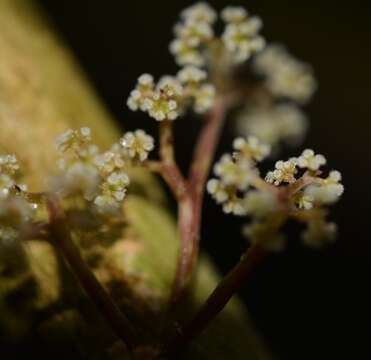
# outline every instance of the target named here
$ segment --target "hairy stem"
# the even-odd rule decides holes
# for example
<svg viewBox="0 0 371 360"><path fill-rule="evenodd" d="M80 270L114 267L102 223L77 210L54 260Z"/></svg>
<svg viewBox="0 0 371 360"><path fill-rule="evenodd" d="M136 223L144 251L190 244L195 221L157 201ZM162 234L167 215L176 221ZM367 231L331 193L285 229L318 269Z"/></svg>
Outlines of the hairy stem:
<svg viewBox="0 0 371 360"><path fill-rule="evenodd" d="M198 311L191 321L184 328L171 342L167 349L165 349L164 354L173 356L181 351L207 327L210 323L223 309L232 297L249 279L252 273L265 257L266 253L260 246L251 246L247 251L240 261L224 278L219 284L204 304Z"/></svg>
<svg viewBox="0 0 371 360"><path fill-rule="evenodd" d="M49 213L50 222L49 226L53 244L60 251L67 262L70 266L73 272L78 279L81 285L114 332L131 352L138 339L136 332L128 319L120 310L89 268L82 257L77 247L73 242L64 213L56 197L49 196L47 200L47 205Z"/></svg>

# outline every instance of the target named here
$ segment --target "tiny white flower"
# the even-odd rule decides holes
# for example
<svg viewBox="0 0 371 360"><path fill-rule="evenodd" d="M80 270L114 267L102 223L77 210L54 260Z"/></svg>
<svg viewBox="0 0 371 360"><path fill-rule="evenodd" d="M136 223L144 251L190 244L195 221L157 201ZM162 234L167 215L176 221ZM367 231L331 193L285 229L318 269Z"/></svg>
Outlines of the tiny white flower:
<svg viewBox="0 0 371 360"><path fill-rule="evenodd" d="M110 213L116 211L119 207L119 202L116 201L112 196L106 195L99 195L94 199L94 203L97 207L98 211L102 213Z"/></svg>
<svg viewBox="0 0 371 360"><path fill-rule="evenodd" d="M311 197L315 203L320 204L331 204L339 200L344 191L344 188L342 184L325 184L320 186L315 185L309 186L305 189L305 194Z"/></svg>
<svg viewBox="0 0 371 360"><path fill-rule="evenodd" d="M246 210L246 213L250 215L255 217L260 218L264 217L272 213L277 210L278 206L277 202L275 198L271 193L262 191L254 190L248 192L245 197L244 201L244 205Z"/></svg>
<svg viewBox="0 0 371 360"><path fill-rule="evenodd" d="M186 42L188 46L195 48L200 46L204 42L211 39L213 36L213 30L211 26L207 23L191 21L188 21L184 23L180 23L176 24L174 28L174 32L177 38L182 39Z"/></svg>
<svg viewBox="0 0 371 360"><path fill-rule="evenodd" d="M145 103L148 97L152 94L154 86L153 76L146 73L141 75L138 79L137 84L135 89L131 91L130 95L127 101L127 105L132 111L136 111L140 109L140 110L145 111Z"/></svg>
<svg viewBox="0 0 371 360"><path fill-rule="evenodd" d="M56 138L55 142L56 142L57 149L62 152L65 152L71 146L74 139L74 131L71 129L69 129L67 130Z"/></svg>
<svg viewBox="0 0 371 360"><path fill-rule="evenodd" d="M194 66L188 65L182 69L178 72L177 76L180 82L184 84L191 83L199 83L203 81L207 78L207 74L205 71L198 68Z"/></svg>
<svg viewBox="0 0 371 360"><path fill-rule="evenodd" d="M74 130L70 129L67 130L56 138L55 142L58 150L63 153L71 149L78 151L82 150L82 147L89 143L91 140L91 132L89 127L83 127L78 130Z"/></svg>
<svg viewBox="0 0 371 360"><path fill-rule="evenodd" d="M147 88L152 88L154 84L154 79L152 75L147 73L143 73L138 79L138 84L140 84L142 86L149 87Z"/></svg>
<svg viewBox="0 0 371 360"><path fill-rule="evenodd" d="M302 168L307 168L310 170L315 171L319 170L321 166L326 164L326 159L323 155L319 154L316 155L313 150L309 149L306 149L298 159L298 166Z"/></svg>
<svg viewBox="0 0 371 360"><path fill-rule="evenodd" d="M187 65L200 66L204 65L205 61L199 49L191 46L189 44L186 40L182 39L175 39L170 43L169 48L170 52L175 56L177 64L181 66Z"/></svg>
<svg viewBox="0 0 371 360"><path fill-rule="evenodd" d="M276 162L275 166L275 170L267 173L266 177L266 181L273 184L277 186L283 182L288 183L292 183L296 181L295 175L297 172L296 166L298 161L294 158L292 158L287 161L283 161L281 160Z"/></svg>
<svg viewBox="0 0 371 360"><path fill-rule="evenodd" d="M228 192L226 187L220 180L214 179L210 179L207 184L207 190L213 197L216 201L218 204L223 203L227 201L229 197Z"/></svg>
<svg viewBox="0 0 371 360"><path fill-rule="evenodd" d="M206 112L211 109L214 104L215 101L216 91L214 86L210 84L205 84L196 89L196 90L194 94L194 100L195 98L194 107L194 111L199 114L202 114Z"/></svg>
<svg viewBox="0 0 371 360"><path fill-rule="evenodd" d="M204 2L199 2L185 9L181 12L181 16L184 20L189 21L199 22L212 23L216 20L217 16L216 12L208 3Z"/></svg>
<svg viewBox="0 0 371 360"><path fill-rule="evenodd" d="M227 6L222 10L221 14L221 18L226 22L234 23L238 23L243 21L247 18L248 14L248 13L245 8L238 6Z"/></svg>
<svg viewBox="0 0 371 360"><path fill-rule="evenodd" d="M215 175L219 176L222 182L226 185L231 185L235 186L242 191L247 189L249 185L251 177L251 165L249 162L244 160L240 161L235 161L230 154L224 154L219 161L215 164L214 169Z"/></svg>
<svg viewBox="0 0 371 360"><path fill-rule="evenodd" d="M172 98L176 96L182 96L183 94L183 87L181 81L176 77L168 75L163 75L159 80L157 84L156 89L161 93L169 98Z"/></svg>
<svg viewBox="0 0 371 360"><path fill-rule="evenodd" d="M336 170L334 170L330 172L329 175L324 181L325 184L335 184L339 183L342 179L342 176L340 172Z"/></svg>
<svg viewBox="0 0 371 360"><path fill-rule="evenodd" d="M102 211L109 210L110 207L115 207L117 208L124 198L126 194L127 188L130 182L128 175L125 172L121 171L119 172L114 172L107 177L105 181L101 186L102 193L96 197L94 201L95 205L102 207Z"/></svg>
<svg viewBox="0 0 371 360"><path fill-rule="evenodd" d="M94 163L100 171L103 176L107 176L109 174L118 169L123 169L126 165L124 157L122 153L122 148L119 144L115 144L110 150L96 156L94 160Z"/></svg>
<svg viewBox="0 0 371 360"><path fill-rule="evenodd" d="M131 159L138 159L142 161L146 160L150 151L154 150L154 140L151 136L147 134L142 130L139 129L134 132L128 132L121 138L120 143L127 153Z"/></svg>
<svg viewBox="0 0 371 360"><path fill-rule="evenodd" d="M236 138L233 143L234 149L240 152L242 156L248 159L252 159L256 161L261 161L270 154L270 146L262 143L257 138L253 136L249 136L246 141L244 138Z"/></svg>
<svg viewBox="0 0 371 360"><path fill-rule="evenodd" d="M313 196L308 193L300 193L298 198L297 200L297 204L300 209L309 210L313 208L313 204L315 200Z"/></svg>
<svg viewBox="0 0 371 360"><path fill-rule="evenodd" d="M236 197L232 197L227 201L223 204L223 212L227 214L232 214L237 216L241 216L246 215L246 211L243 200Z"/></svg>
<svg viewBox="0 0 371 360"><path fill-rule="evenodd" d="M240 23L230 23L227 25L223 34L222 39L226 48L230 53L233 60L237 63L241 63L249 59L254 54L262 50L265 46L265 41L258 33L262 25L261 20L257 17L252 17Z"/></svg>

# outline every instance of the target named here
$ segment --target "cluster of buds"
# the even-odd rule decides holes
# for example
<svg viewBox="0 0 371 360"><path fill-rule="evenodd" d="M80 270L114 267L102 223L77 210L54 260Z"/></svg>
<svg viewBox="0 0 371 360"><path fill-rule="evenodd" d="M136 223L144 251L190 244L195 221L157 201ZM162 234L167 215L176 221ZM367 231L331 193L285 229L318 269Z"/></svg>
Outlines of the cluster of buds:
<svg viewBox="0 0 371 360"><path fill-rule="evenodd" d="M138 130L134 132L127 132L119 142L113 145L109 151L100 153L98 147L91 143L91 136L89 128L82 128L78 130L68 130L58 137L56 141L58 150L65 156L59 161L61 174L56 177L53 182L53 189L63 197L67 198L71 197L73 198L80 197L96 206L99 211L104 212L118 209L125 196L130 180L126 170L133 162L136 163L143 161L148 158L148 154L154 147L154 142L152 137L148 135L142 130Z"/></svg>
<svg viewBox="0 0 371 360"><path fill-rule="evenodd" d="M207 83L207 73L199 68L192 66L186 66L180 70L176 76L163 76L155 86L153 76L146 74L140 76L136 87L131 93L126 103L132 111L142 110L158 121L172 121L179 117L190 105L196 113L202 114L209 110L213 105L215 94L215 88L209 83Z"/></svg>
<svg viewBox="0 0 371 360"><path fill-rule="evenodd" d="M290 159L286 161L276 161L275 170L268 172L265 179L260 176L257 167L257 163L263 160L269 153L269 146L260 143L255 137L251 137L246 140L241 138L236 139L233 145L235 152L231 155L227 154L222 156L221 160L215 165L214 172L217 177L208 181L207 190L217 202L223 206L224 212L242 216L248 216L253 220L250 224L244 227L244 233L252 243L258 243L269 249L276 250L281 249L285 243L285 236L281 233L281 229L288 219L295 219L308 225L301 238L305 243L312 246L319 246L334 239L336 232L336 224L326 222L327 213L325 207L337 201L345 190L341 182L341 174L337 171L331 171L327 177L322 177L320 168L327 163L323 155L316 154L310 149L305 150L299 157Z"/></svg>
<svg viewBox="0 0 371 360"><path fill-rule="evenodd" d="M223 56L229 58L233 63L242 63L251 57L251 55L263 49L265 45L265 41L259 34L262 24L259 18L255 17L250 17L245 9L241 7L235 7L229 6L222 10L221 17L226 24L225 29L220 38L215 35L213 26L217 19L217 12L206 3L201 2L184 10L181 14L181 22L175 25L174 30L176 38L170 43L170 50L174 55L178 64L182 66L187 65L202 66L206 65L210 57L210 51L217 48L221 48L223 52Z"/></svg>

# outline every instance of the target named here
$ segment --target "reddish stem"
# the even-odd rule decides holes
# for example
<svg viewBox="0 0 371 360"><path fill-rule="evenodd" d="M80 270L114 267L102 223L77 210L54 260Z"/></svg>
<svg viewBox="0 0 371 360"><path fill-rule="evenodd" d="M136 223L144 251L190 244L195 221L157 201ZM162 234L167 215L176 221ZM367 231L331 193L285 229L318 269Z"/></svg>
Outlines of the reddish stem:
<svg viewBox="0 0 371 360"><path fill-rule="evenodd" d="M213 108L208 115L204 126L197 142L194 153L189 178L192 189L196 198L202 198L205 188L205 186L212 162L220 136L224 122L226 110L226 102L223 97L219 96L216 100Z"/></svg>
<svg viewBox="0 0 371 360"><path fill-rule="evenodd" d="M159 174L163 179L169 187L177 201L180 202L186 195L189 191L188 183L184 177L181 173L178 167L174 165L169 165L162 161L148 161L144 163L147 168L154 172Z"/></svg>
<svg viewBox="0 0 371 360"><path fill-rule="evenodd" d="M168 347L164 352L168 356L174 356L182 351L192 340L198 336L223 309L236 292L247 282L256 268L265 257L266 253L263 249L258 246L252 246L247 251L240 261L218 285L190 322L171 342Z"/></svg>
<svg viewBox="0 0 371 360"><path fill-rule="evenodd" d="M186 291L194 270L199 251L199 245L203 197L210 168L220 136L224 122L226 107L225 101L222 97L218 97L213 108L207 118L196 145L188 181L189 187L189 196L184 203L179 203L179 225L181 237L181 242L176 274L171 299L172 303L176 304L183 296Z"/></svg>
<svg viewBox="0 0 371 360"><path fill-rule="evenodd" d="M160 155L161 161L157 162L147 162L146 165L151 169L161 175L172 191L178 202L178 224L180 236L180 247L175 277L172 289L171 299L172 307L176 305L184 297L193 274L199 251L199 244L201 221L201 215L203 198L207 179L223 125L227 106L225 97L219 96L216 100L213 108L209 113L205 120L205 124L199 136L196 146L190 171L189 178L185 179L174 161L172 124L168 122L161 123L160 128Z"/></svg>
<svg viewBox="0 0 371 360"><path fill-rule="evenodd" d="M192 277L193 270L196 260L194 255L196 251L195 247L198 242L199 233L198 230L199 229L198 222L194 208L194 203L191 196L187 196L178 203L178 224L180 236L180 245L178 254L178 258L175 277L173 283L171 298L171 307L173 307L180 303L188 289L188 285Z"/></svg>

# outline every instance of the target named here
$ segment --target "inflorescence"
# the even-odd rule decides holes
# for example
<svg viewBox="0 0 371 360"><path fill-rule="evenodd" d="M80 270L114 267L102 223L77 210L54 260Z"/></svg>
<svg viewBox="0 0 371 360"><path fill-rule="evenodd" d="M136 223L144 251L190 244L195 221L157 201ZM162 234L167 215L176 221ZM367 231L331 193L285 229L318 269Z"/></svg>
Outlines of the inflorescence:
<svg viewBox="0 0 371 360"><path fill-rule="evenodd" d="M220 17L227 25L219 38L212 29L218 18L218 13L206 3L202 2L183 10L181 20L174 28L175 38L170 45L170 49L181 68L175 76L163 75L156 84L152 75L144 74L139 77L137 84L126 103L132 111L142 110L159 122L172 122L190 109L201 115L213 109L216 97L235 96L234 101L227 103L227 110L232 106L246 104L246 110L239 117L239 129L245 137L238 137L233 143L234 153L223 155L214 167L215 178L208 181L207 189L217 203L222 205L224 212L252 218L252 223L244 228L244 232L254 244L258 242L273 248L281 248L285 240L281 230L288 219L295 219L308 225L302 237L307 244L319 245L334 238L336 231L336 224L326 222L327 206L337 201L344 191L339 171L331 171L327 177L322 177L322 168L326 163L325 157L307 149L298 157L277 161L274 169L262 177L256 165L274 152L281 141L296 143L302 138L307 127L306 117L299 106L308 102L317 87L310 66L295 59L280 45L265 45L265 41L259 33L262 27L260 18L249 15L245 8L229 6L222 10ZM56 145L61 157L58 163L59 173L51 179L49 191L57 194L63 200L101 214L114 212L120 209L130 183L129 167L143 165L154 146L154 139L142 130L128 132L107 151L101 152L92 141L90 128L83 127L76 130L69 129L57 138ZM38 203L27 191L27 186L18 182L21 176L19 163L14 155L0 156L0 203L1 235L12 234L23 223L37 217ZM251 59L253 71L257 77L250 88L235 82L231 77L233 68ZM220 77L229 87L220 87Z"/></svg>
<svg viewBox="0 0 371 360"><path fill-rule="evenodd" d="M127 132L108 150L102 152L92 141L91 130L87 127L67 130L56 139L56 147L60 154L55 175L51 177L48 189L43 193L31 193L21 181L20 166L15 155L0 156L0 240L9 241L27 233L23 230L30 224L36 225L45 220L46 207L50 215L51 201L45 194L57 195L68 217L71 213L78 221L69 222L79 231L88 223L98 227L103 224L102 234L108 232L104 222L115 223L112 217L122 223L122 207L130 182L130 167L144 166L161 174L177 198L179 209L180 255L186 257L179 260L173 288L181 294L191 276L197 254L203 191L206 185L207 191L226 213L251 219L242 230L251 243L270 250L281 250L287 242L283 229L290 219L306 225L301 237L304 243L313 247L318 247L334 240L337 229L335 224L327 221L328 206L338 201L344 190L339 171L333 170L324 176L322 168L327 162L325 157L309 149L304 150L300 156L277 161L274 169L262 176L258 166L262 161L277 154L281 143L300 144L309 125L301 107L309 101L317 87L311 67L294 58L280 45L267 45L260 33L262 22L259 17L251 16L244 8L229 6L221 10L220 17L225 24L224 31L218 36L213 29L218 19L218 13L205 2L201 2L182 11L180 22L174 26L175 39L170 43L170 50L181 68L175 76L163 76L156 82L151 74L142 74L126 102L131 111L142 111L160 123L159 160L148 161L149 154L155 147L154 139L142 130ZM189 178L184 177L175 162L171 124L189 111L208 115L197 144ZM244 108L237 117L240 136L233 141L233 153L224 154L214 167L214 177L207 182L207 175L226 113L232 108ZM249 83L234 76L237 68L247 64L251 65L252 79ZM177 299L179 294L175 293L172 298Z"/></svg>
<svg viewBox="0 0 371 360"><path fill-rule="evenodd" d="M327 163L324 156L307 149L298 158L291 158L286 161L277 161L274 170L268 172L265 178L261 177L256 165L269 155L269 146L260 143L254 136L247 139L237 138L233 144L235 152L231 155L226 153L215 166L214 171L216 178L209 180L207 187L208 191L218 204L222 204L224 212L242 216L249 216L252 220L251 224L244 227L244 233L252 243L258 243L268 248L275 249L282 249L286 239L280 230L290 218L305 223L307 227L302 236L304 243L313 246L319 246L334 239L336 232L336 224L326 222L327 211L326 206L336 202L345 190L341 182L341 174L337 171L332 170L326 178L322 177L321 167Z"/></svg>

